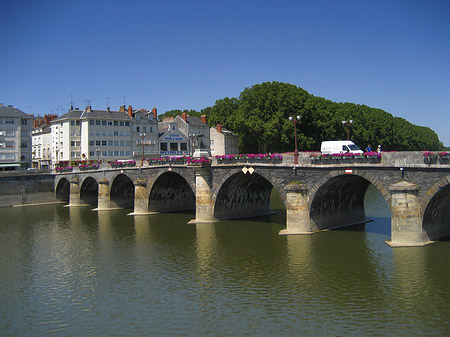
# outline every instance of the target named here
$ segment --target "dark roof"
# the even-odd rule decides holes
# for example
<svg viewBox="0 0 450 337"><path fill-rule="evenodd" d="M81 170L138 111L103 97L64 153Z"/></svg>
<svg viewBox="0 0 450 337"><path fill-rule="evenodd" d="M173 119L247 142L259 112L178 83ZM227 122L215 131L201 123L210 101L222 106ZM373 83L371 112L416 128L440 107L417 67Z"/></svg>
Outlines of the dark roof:
<svg viewBox="0 0 450 337"><path fill-rule="evenodd" d="M1 105L0 106L0 116L5 117L13 117L30 118L34 118L33 115L27 114L20 110L12 106L8 105L9 106Z"/></svg>
<svg viewBox="0 0 450 337"><path fill-rule="evenodd" d="M200 118L187 115L186 118L186 123L189 125L206 126L208 125L204 123L203 123L201 119ZM177 115L176 118L179 118L184 121L184 120L181 115Z"/></svg>
<svg viewBox="0 0 450 337"><path fill-rule="evenodd" d="M53 121L60 121L66 119L114 119L131 120L131 118L127 112L114 111L100 110L81 110L73 109L75 110L70 110L66 113L64 115L60 116Z"/></svg>

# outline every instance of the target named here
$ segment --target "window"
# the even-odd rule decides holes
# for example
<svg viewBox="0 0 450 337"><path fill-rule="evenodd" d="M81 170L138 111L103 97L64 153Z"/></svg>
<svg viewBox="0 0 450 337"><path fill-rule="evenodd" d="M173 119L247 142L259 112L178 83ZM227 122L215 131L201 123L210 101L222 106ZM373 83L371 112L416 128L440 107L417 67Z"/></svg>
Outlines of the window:
<svg viewBox="0 0 450 337"><path fill-rule="evenodd" d="M103 151L102 154L102 156L107 156L107 151Z"/></svg>
<svg viewBox="0 0 450 337"><path fill-rule="evenodd" d="M73 120L71 120L70 124L73 125L75 125L75 121Z"/></svg>
<svg viewBox="0 0 450 337"><path fill-rule="evenodd" d="M167 143L163 142L164 143L160 143L160 150L163 151L167 151Z"/></svg>
<svg viewBox="0 0 450 337"><path fill-rule="evenodd" d="M14 141L6 141L6 147L9 148L14 148L15 146Z"/></svg>
<svg viewBox="0 0 450 337"><path fill-rule="evenodd" d="M12 119L6 119L5 124L14 124L14 120Z"/></svg>
<svg viewBox="0 0 450 337"><path fill-rule="evenodd" d="M119 141L114 141L114 146L119 146Z"/></svg>
<svg viewBox="0 0 450 337"><path fill-rule="evenodd" d="M112 140L108 140L108 146L113 146L113 141Z"/></svg>
<svg viewBox="0 0 450 337"><path fill-rule="evenodd" d="M102 120L102 125L105 126L107 125L107 121L106 120Z"/></svg>
<svg viewBox="0 0 450 337"><path fill-rule="evenodd" d="M170 151L178 151L178 143L172 143L171 141L170 146Z"/></svg>
<svg viewBox="0 0 450 337"><path fill-rule="evenodd" d="M187 151L187 143L180 143L180 150L183 151Z"/></svg>
<svg viewBox="0 0 450 337"><path fill-rule="evenodd" d="M101 125L101 120L96 120L95 123L95 125Z"/></svg>
<svg viewBox="0 0 450 337"><path fill-rule="evenodd" d="M78 119L76 122L77 127L78 126L80 126L80 121Z"/></svg>
<svg viewBox="0 0 450 337"><path fill-rule="evenodd" d="M136 128L136 132L140 132L140 127L138 125Z"/></svg>
<svg viewBox="0 0 450 337"><path fill-rule="evenodd" d="M114 121L114 126L118 126L119 122L118 124L118 121Z"/></svg>
<svg viewBox="0 0 450 337"><path fill-rule="evenodd" d="M93 157L95 155L94 151L90 151L89 154L90 157Z"/></svg>
<svg viewBox="0 0 450 337"><path fill-rule="evenodd" d="M113 122L112 121L108 121L108 125L111 126L113 125Z"/></svg>
<svg viewBox="0 0 450 337"><path fill-rule="evenodd" d="M144 125L143 130L143 132L147 132L147 129Z"/></svg>
<svg viewBox="0 0 450 337"><path fill-rule="evenodd" d="M102 146L107 146L107 141L105 140L102 141Z"/></svg>
<svg viewBox="0 0 450 337"><path fill-rule="evenodd" d="M113 151L108 151L108 156L112 157L113 155Z"/></svg>
<svg viewBox="0 0 450 337"><path fill-rule="evenodd" d="M15 132L14 130L6 130L6 136L14 136Z"/></svg>
<svg viewBox="0 0 450 337"><path fill-rule="evenodd" d="M120 146L124 146L124 144L125 146L124 141L120 141Z"/></svg>
<svg viewBox="0 0 450 337"><path fill-rule="evenodd" d="M117 156L119 155L119 151L114 151L114 155Z"/></svg>
<svg viewBox="0 0 450 337"><path fill-rule="evenodd" d="M94 146L95 145L95 141L91 140L90 139L89 144L90 146Z"/></svg>
<svg viewBox="0 0 450 337"><path fill-rule="evenodd" d="M120 156L124 156L124 151L120 151Z"/></svg>
<svg viewBox="0 0 450 337"><path fill-rule="evenodd" d="M114 136L118 136L119 134L119 132L118 131L114 131Z"/></svg>
<svg viewBox="0 0 450 337"><path fill-rule="evenodd" d="M75 146L75 141L71 141L71 146Z"/></svg>
<svg viewBox="0 0 450 337"><path fill-rule="evenodd" d="M130 124L127 120L125 123L125 126L129 126Z"/></svg>
<svg viewBox="0 0 450 337"><path fill-rule="evenodd" d="M130 151L126 151L126 156L130 156Z"/></svg>
<svg viewBox="0 0 450 337"><path fill-rule="evenodd" d="M120 121L120 126L124 126L124 121Z"/></svg>
<svg viewBox="0 0 450 337"><path fill-rule="evenodd" d="M89 120L89 125L94 125L95 121L94 123L94 120Z"/></svg>
<svg viewBox="0 0 450 337"><path fill-rule="evenodd" d="M101 141L97 140L95 144L97 145L95 146L100 146L101 145Z"/></svg>

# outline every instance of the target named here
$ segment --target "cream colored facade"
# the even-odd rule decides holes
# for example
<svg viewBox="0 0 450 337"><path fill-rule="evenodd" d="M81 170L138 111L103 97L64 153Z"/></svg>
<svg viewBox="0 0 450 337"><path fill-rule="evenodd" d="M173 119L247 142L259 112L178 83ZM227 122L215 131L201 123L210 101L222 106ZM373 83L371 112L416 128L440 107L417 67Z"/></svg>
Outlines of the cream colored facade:
<svg viewBox="0 0 450 337"><path fill-rule="evenodd" d="M211 136L210 142L211 156L219 156L226 155L239 154L239 141L238 136L234 134L230 131L224 128L220 124L215 127L210 127L210 138Z"/></svg>
<svg viewBox="0 0 450 337"><path fill-rule="evenodd" d="M118 111L106 110L93 110L90 105L83 110L73 109L51 122L52 146L52 162L54 168L61 162L61 166L70 165L71 161L95 160L108 162L112 161L137 159L142 157L142 138L144 138L144 153L149 155L156 152L158 147L157 141L158 137L157 121L153 114L145 110L134 111L130 105L127 110L123 105Z"/></svg>

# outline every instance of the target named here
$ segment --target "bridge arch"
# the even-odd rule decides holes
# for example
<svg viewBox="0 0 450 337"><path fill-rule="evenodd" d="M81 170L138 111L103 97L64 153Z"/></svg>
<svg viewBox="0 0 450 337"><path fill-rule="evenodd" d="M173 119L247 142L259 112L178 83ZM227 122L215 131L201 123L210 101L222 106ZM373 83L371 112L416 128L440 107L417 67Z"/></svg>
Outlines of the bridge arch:
<svg viewBox="0 0 450 337"><path fill-rule="evenodd" d="M261 174L255 172L252 174L245 174L240 170L234 170L224 177L218 186L218 190L213 194L214 214L214 218L221 220L227 219L252 217L264 215L271 213L270 204L270 196L273 188L273 184Z"/></svg>
<svg viewBox="0 0 450 337"><path fill-rule="evenodd" d="M55 197L59 200L64 202L69 203L70 197L70 184L69 180L65 177L61 177L57 182L56 184L55 191Z"/></svg>
<svg viewBox="0 0 450 337"><path fill-rule="evenodd" d="M311 222L316 229L337 228L366 222L364 204L364 197L370 184L373 184L382 195L390 208L390 195L384 186L373 177L364 172L354 170L351 174L346 174L345 171L336 171L330 172L315 183L309 194L309 207Z"/></svg>
<svg viewBox="0 0 450 337"><path fill-rule="evenodd" d="M148 209L152 212L172 212L190 210L194 210L196 207L196 202L194 192L188 181L180 173L165 170L158 175L151 188L148 203Z"/></svg>
<svg viewBox="0 0 450 337"><path fill-rule="evenodd" d="M96 205L98 204L98 183L96 179L90 176L84 178L81 184L80 189L80 200L85 203L87 204Z"/></svg>
<svg viewBox="0 0 450 337"><path fill-rule="evenodd" d="M113 178L111 186L110 195L110 201L112 205L122 208L133 209L134 205L134 197L135 189L134 184L131 178L125 174L121 173Z"/></svg>
<svg viewBox="0 0 450 337"><path fill-rule="evenodd" d="M430 241L435 241L450 236L450 176L447 176L435 184L428 192L421 202L421 209L423 222L422 225L424 231Z"/></svg>

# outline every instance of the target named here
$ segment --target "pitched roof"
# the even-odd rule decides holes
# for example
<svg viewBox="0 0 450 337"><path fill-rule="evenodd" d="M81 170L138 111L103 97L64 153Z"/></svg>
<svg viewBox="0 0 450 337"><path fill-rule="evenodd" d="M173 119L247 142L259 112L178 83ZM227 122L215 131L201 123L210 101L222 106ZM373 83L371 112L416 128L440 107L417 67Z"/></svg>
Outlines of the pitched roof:
<svg viewBox="0 0 450 337"><path fill-rule="evenodd" d="M30 119L28 118L34 118L33 115L27 114L17 108L14 107L10 105L6 106L4 105L0 105L0 116L5 117L17 117Z"/></svg>
<svg viewBox="0 0 450 337"><path fill-rule="evenodd" d="M59 121L67 119L114 119L131 120L131 118L127 112L114 111L102 110L83 110L73 109L55 119L52 121Z"/></svg>

